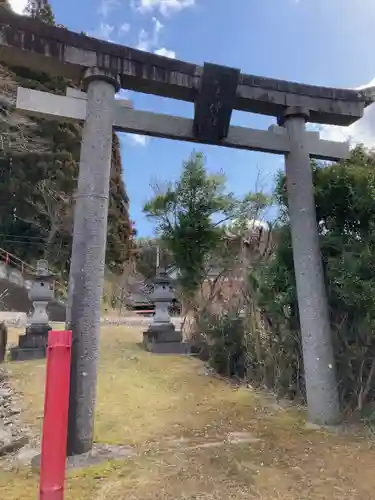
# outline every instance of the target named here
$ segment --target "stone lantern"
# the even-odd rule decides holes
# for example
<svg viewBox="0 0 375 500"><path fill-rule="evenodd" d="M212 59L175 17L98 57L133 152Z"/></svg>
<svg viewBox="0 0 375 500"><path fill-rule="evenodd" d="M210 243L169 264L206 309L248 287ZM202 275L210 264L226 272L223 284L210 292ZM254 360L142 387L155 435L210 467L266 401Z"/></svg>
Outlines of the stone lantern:
<svg viewBox="0 0 375 500"><path fill-rule="evenodd" d="M154 289L149 298L155 303L155 312L152 323L149 326L148 330L143 333L143 342L146 349L154 353L167 354L187 354L189 351L188 345L182 342L182 334L181 330L177 330L171 320L169 312L169 306L174 296L170 284L170 280L164 268L158 268L154 283Z"/></svg>
<svg viewBox="0 0 375 500"><path fill-rule="evenodd" d="M153 321L154 324L168 325L172 324L169 312L169 306L171 302L174 297L174 293L172 292L170 284L170 280L167 274L163 268L159 268L156 276L154 282L154 287L153 291L150 295L150 299L154 302L155 306L155 313Z"/></svg>
<svg viewBox="0 0 375 500"><path fill-rule="evenodd" d="M40 259L37 263L36 273L27 275L31 281L31 285L28 296L32 303L33 307L33 311L29 319L29 324L26 329L26 334L19 337L19 346L11 349L11 356L12 360L21 360L36 359L45 357L48 340L48 333L51 329L47 309L48 304L54 297L54 283L55 275L49 270L47 261Z"/></svg>

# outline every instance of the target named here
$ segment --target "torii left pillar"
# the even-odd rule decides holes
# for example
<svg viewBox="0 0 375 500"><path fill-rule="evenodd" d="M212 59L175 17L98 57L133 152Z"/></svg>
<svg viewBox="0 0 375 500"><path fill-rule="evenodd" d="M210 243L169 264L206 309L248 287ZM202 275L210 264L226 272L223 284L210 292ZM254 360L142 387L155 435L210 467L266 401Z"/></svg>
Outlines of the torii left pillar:
<svg viewBox="0 0 375 500"><path fill-rule="evenodd" d="M87 95L87 114L83 129L77 194L75 198L74 229L70 274L70 306L69 317L73 336L68 429L68 455L82 454L91 450L93 441L94 415L96 396L97 372L100 320L100 309L104 272L107 231L108 205L115 95L120 88L118 76L94 68L86 71L83 82Z"/></svg>

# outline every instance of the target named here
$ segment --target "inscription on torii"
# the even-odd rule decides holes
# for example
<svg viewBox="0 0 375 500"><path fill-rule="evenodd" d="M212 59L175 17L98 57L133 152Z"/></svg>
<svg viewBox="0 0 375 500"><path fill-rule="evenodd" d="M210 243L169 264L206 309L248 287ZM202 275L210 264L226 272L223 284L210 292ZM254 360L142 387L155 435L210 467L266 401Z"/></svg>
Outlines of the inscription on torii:
<svg viewBox="0 0 375 500"><path fill-rule="evenodd" d="M197 139L207 142L214 143L227 137L229 130L232 111L235 105L236 93L240 75L240 70L213 64L205 63L203 69L203 74L201 78L199 93L195 103L195 112L193 128L194 134Z"/></svg>

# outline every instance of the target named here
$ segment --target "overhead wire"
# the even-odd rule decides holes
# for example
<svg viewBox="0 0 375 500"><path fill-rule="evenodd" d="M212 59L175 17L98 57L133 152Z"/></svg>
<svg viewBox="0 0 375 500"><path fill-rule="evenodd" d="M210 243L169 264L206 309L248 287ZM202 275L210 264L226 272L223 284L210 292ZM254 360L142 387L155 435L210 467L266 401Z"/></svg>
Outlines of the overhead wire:
<svg viewBox="0 0 375 500"><path fill-rule="evenodd" d="M23 240L25 241L19 240L1 239L0 237L0 243L5 244L3 243L20 244L24 244L37 246L36 245L44 244L46 242L42 241L31 241Z"/></svg>
<svg viewBox="0 0 375 500"><path fill-rule="evenodd" d="M30 241L34 240L37 241L41 241L41 242L46 240L46 238L38 236L30 236L16 235L9 233L1 233L0 231L0 239L7 238L14 240L26 240Z"/></svg>

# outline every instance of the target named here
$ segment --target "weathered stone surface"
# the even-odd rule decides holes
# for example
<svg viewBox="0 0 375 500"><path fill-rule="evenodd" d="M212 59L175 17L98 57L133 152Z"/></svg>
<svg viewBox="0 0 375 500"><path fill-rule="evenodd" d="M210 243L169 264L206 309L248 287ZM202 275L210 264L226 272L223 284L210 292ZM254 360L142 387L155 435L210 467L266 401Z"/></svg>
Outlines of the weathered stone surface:
<svg viewBox="0 0 375 500"><path fill-rule="evenodd" d="M186 355L190 354L190 347L187 343L181 342L149 342L146 347L149 352L156 354L167 354Z"/></svg>
<svg viewBox="0 0 375 500"><path fill-rule="evenodd" d="M0 424L0 446L2 446L6 443L10 442L12 438L11 432L2 424Z"/></svg>
<svg viewBox="0 0 375 500"><path fill-rule="evenodd" d="M51 328L51 327L43 334L36 334L31 331L27 331L26 335L23 335L19 336L19 347L22 348L39 348L43 347L44 349L47 345L48 341L48 332Z"/></svg>
<svg viewBox="0 0 375 500"><path fill-rule="evenodd" d="M52 283L55 276L50 271L48 267L48 262L44 260L38 260L36 272L28 276L32 279L29 293L29 297L33 305L33 311L30 318L30 323L26 330L26 335L20 336L18 346L11 349L11 360L18 361L33 359L39 359L45 357L48 340L48 333L52 328L50 324L47 309L48 303L54 299L54 289Z"/></svg>
<svg viewBox="0 0 375 500"><path fill-rule="evenodd" d="M26 348L14 347L10 349L10 356L12 361L24 361L42 359L46 357L46 347L32 348Z"/></svg>
<svg viewBox="0 0 375 500"><path fill-rule="evenodd" d="M31 465L33 460L39 455L40 451L40 450L31 446L27 445L23 446L18 452L16 456L16 460L19 464L28 466Z"/></svg>
<svg viewBox="0 0 375 500"><path fill-rule="evenodd" d="M0 370L0 456L1 460L14 459L16 453L29 443L32 438L32 434L29 429L24 427L20 419L19 396L13 391L5 369Z"/></svg>
<svg viewBox="0 0 375 500"><path fill-rule="evenodd" d="M172 327L163 328L162 324L158 329L158 325L150 325L153 327L143 333L144 342L157 342L155 343L162 342L160 343L169 342L182 342L183 337L181 330L175 330L173 324Z"/></svg>
<svg viewBox="0 0 375 500"><path fill-rule="evenodd" d="M27 327L26 331L26 335L19 335L19 343L17 347L12 347L10 350L10 354L12 361L24 361L45 358L48 341L48 333L51 329L51 326L47 325L36 325Z"/></svg>
<svg viewBox="0 0 375 500"><path fill-rule="evenodd" d="M102 463L111 460L132 458L134 454L133 450L128 446L116 445L110 445L94 444L92 450L86 453L79 455L74 455L67 458L66 464L68 469L75 469L84 468ZM31 463L32 468L36 471L40 471L40 454L37 454L32 458Z"/></svg>
<svg viewBox="0 0 375 500"><path fill-rule="evenodd" d="M0 363L2 363L5 359L7 345L8 335L8 331L6 326L4 322L0 322Z"/></svg>
<svg viewBox="0 0 375 500"><path fill-rule="evenodd" d="M182 342L182 331L176 330L175 326L172 322L169 312L169 305L174 296L170 286L170 279L164 269L159 267L154 280L154 289L150 297L155 304L155 312L153 320L148 329L143 335L143 344L146 350L154 353L167 354L186 354L186 347Z"/></svg>
<svg viewBox="0 0 375 500"><path fill-rule="evenodd" d="M225 147L279 154L287 154L290 149L289 139L283 127L272 127L268 131L236 126L230 126L228 130L231 109L226 108L226 122L220 126L218 130L214 127L213 135L199 132L198 137L194 132L194 121L187 118L131 109L128 105L123 106L121 100L116 100L114 126L117 131L147 135L191 142L212 143L219 142L221 146ZM47 119L54 119L62 113L63 118L70 120L79 115L82 120L85 115L85 110L76 109L73 113L74 105L71 101L82 101L82 99L75 99L20 87L18 88L17 108L28 115L39 115ZM311 158L336 161L349 155L349 144L319 139L319 132L307 131L306 136ZM195 125L199 127L199 118L196 117L198 121ZM68 99L65 106L64 99Z"/></svg>
<svg viewBox="0 0 375 500"><path fill-rule="evenodd" d="M235 105L236 93L240 72L241 70L205 63L200 83L199 93L195 103L194 129L194 134L197 139L213 143L220 141L228 135L232 111Z"/></svg>
<svg viewBox="0 0 375 500"><path fill-rule="evenodd" d="M16 452L19 450L28 443L28 438L25 436L19 438L11 440L10 442L1 446L0 447L0 457L2 457L5 455Z"/></svg>
<svg viewBox="0 0 375 500"><path fill-rule="evenodd" d="M196 100L203 68L196 65L159 56L127 47L102 41L14 14L4 8L0 8L0 61L44 71L52 75L61 75L80 82L84 68L95 67L120 75L122 88L193 102ZM359 119L363 114L364 107L372 102L368 94L364 91L328 88L241 74L235 102L235 109L276 116L281 116L287 106L301 106L309 109L311 122L341 125L348 125Z"/></svg>

